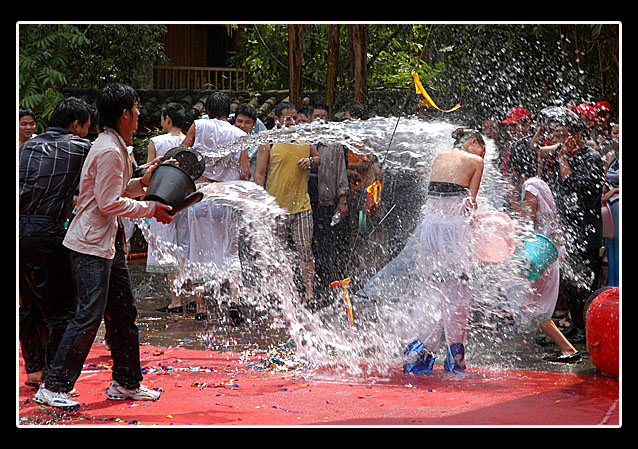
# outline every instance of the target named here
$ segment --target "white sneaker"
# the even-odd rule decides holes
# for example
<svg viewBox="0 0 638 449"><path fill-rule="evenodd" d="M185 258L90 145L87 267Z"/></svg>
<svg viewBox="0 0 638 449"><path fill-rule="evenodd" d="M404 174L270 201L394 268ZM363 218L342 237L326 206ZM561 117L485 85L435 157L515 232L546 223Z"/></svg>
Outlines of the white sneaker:
<svg viewBox="0 0 638 449"><path fill-rule="evenodd" d="M39 404L46 405L67 411L75 411L79 409L80 403L71 399L69 393L60 393L51 391L45 388L43 383L34 397L34 401Z"/></svg>
<svg viewBox="0 0 638 449"><path fill-rule="evenodd" d="M160 396L160 392L158 391L148 389L146 386L142 385L135 389L128 389L121 386L115 381L113 380L106 392L108 399L115 400L150 400L154 401L158 400Z"/></svg>

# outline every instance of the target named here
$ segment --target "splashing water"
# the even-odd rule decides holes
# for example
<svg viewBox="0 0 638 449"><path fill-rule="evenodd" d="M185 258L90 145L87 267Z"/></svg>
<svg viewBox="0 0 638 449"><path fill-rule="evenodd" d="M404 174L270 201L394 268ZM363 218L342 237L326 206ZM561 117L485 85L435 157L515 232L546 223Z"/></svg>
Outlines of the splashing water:
<svg viewBox="0 0 638 449"><path fill-rule="evenodd" d="M413 309L423 305L410 303L409 295L398 297L393 292L399 285L387 285L387 295L373 302L354 294L380 269L398 253L415 229L416 221L401 221L402 215L393 217L400 227L391 231L400 237L399 249L393 252L388 250L387 237L377 226L362 232L346 251L357 254L340 279L350 276L354 280L350 290L354 309L354 325L349 324L341 289L333 289L334 302L322 309L311 311L304 302L295 280L296 259L294 253L275 236L274 225L286 213L265 190L250 181L236 181L208 184L201 188L206 200L230 206L235 210L240 233L249 255L242 260L241 298L244 303L270 316L275 326L285 326L296 347L297 355L321 366L355 375L374 373L385 375L400 366L403 347L414 339L411 315ZM365 121L318 122L273 130L245 137L203 153L205 157L216 158L258 144L297 141L339 143L358 153L375 155L386 171L384 186L385 215L400 214L407 210L416 216L425 198L429 169L437 152L452 146L451 132L459 126L443 121L424 121L415 117L401 118L393 136L397 117L375 117ZM523 282L521 259L513 257L502 263L489 264L474 260L472 284L472 310L469 323L466 354L468 364L503 364L517 349L507 350L509 336L520 336L524 327L517 317L516 305L505 300L504 292L513 285ZM163 262L180 268L174 287L177 291L186 279L207 278L206 288L218 287L229 275L223 267L190 261L178 247L153 236L144 222L137 220L147 241L157 249ZM505 203L504 193L509 184L495 167L496 148L487 138L487 146L484 175L477 199L479 211L500 209ZM391 188L397 174L406 174L417 181L401 192ZM423 281L408 270L401 279L402 287L423 288ZM515 220L517 229L525 228Z"/></svg>

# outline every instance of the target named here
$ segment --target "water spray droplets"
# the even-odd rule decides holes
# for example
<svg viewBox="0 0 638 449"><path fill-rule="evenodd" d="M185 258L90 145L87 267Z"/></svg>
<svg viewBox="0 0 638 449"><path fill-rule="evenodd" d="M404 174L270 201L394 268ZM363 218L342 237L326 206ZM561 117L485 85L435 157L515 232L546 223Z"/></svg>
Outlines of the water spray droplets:
<svg viewBox="0 0 638 449"><path fill-rule="evenodd" d="M391 284L382 300L365 303L354 297L354 324L350 326L340 289L333 289L334 301L320 310L311 311L297 287L295 277L296 259L290 248L279 240L274 231L275 224L286 213L264 189L249 181L210 183L201 188L205 200L233 207L243 243L249 255L242 260L241 298L246 305L268 315L273 322L284 326L294 342L298 355L313 361L317 366L330 367L353 374L388 373L400 366L403 348L415 338L412 320L413 311L428 305L393 295ZM339 143L355 152L373 156L389 170L396 170L418 176L423 186L427 185L429 167L438 151L452 146L451 132L458 126L444 121L424 121L414 117L401 118L393 139L391 137L397 118L374 117L366 121L317 122L272 130L248 136L205 152L203 156L218 157L252 146L278 142ZM508 335L518 335L520 331L515 316L516 309L504 300L504 291L523 277L518 261L514 258L502 264L474 263L472 314L466 351L468 362L502 363L493 350L495 337L506 347ZM177 285L187 280L205 277L213 283L220 282L229 276L224 267L192 262L179 248L152 236L146 224L141 220L137 222L147 240L159 250L160 256L178 268ZM487 139L485 171L478 199L479 210L500 209L505 203L504 191L510 186L495 167L496 150L491 140ZM377 270L361 267L357 272L343 274L362 286ZM400 281L417 290L423 281L408 270ZM418 210L423 204L416 204L413 193L404 191L404 197L394 199ZM378 254L367 254L372 260Z"/></svg>

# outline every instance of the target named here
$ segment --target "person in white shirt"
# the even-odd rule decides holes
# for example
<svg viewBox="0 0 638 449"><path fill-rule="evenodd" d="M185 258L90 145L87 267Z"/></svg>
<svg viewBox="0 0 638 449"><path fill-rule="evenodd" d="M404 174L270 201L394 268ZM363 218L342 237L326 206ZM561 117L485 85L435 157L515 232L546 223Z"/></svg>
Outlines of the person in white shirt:
<svg viewBox="0 0 638 449"><path fill-rule="evenodd" d="M239 289L241 270L238 248L238 231L232 206L217 204L211 199L204 199L188 209L188 219L190 236L189 257L191 261L203 263L212 263L219 269L230 273L228 278L232 303L236 306L239 301ZM215 92L207 99L207 111L209 118L195 120L189 129L183 144L201 152L207 162L200 183L219 182L250 179L250 170L247 150L239 150L222 157L210 157L206 153L218 146L247 135L243 130L230 124L227 119L230 112L230 100L227 95ZM195 285L196 319L201 320L206 319L206 310L203 298L203 289L196 287L207 282L206 275L201 278L192 280ZM238 308L234 307L233 320L238 319Z"/></svg>
<svg viewBox="0 0 638 449"><path fill-rule="evenodd" d="M182 128L186 120L186 115L184 107L177 103L169 103L163 107L161 115L161 126L165 133L151 138L148 147L148 160L152 160L159 156L162 157L170 150L181 145L185 137ZM154 219L150 220L149 230L152 236L159 241L176 245L187 254L189 242L187 212L177 213L174 220L168 224L161 223ZM180 295L176 293L176 267L170 263L162 262L160 252L153 246L153 238L148 246L146 271L152 273L166 273L171 295L171 303L157 310L161 312L178 313L183 313L182 300Z"/></svg>

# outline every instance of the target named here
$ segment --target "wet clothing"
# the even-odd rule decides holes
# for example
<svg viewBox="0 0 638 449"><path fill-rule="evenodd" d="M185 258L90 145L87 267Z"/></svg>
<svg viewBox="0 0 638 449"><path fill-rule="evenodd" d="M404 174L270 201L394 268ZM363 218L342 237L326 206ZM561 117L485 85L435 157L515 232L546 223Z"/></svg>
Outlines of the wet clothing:
<svg viewBox="0 0 638 449"><path fill-rule="evenodd" d="M27 373L46 371L57 350L59 342L69 321L72 317L76 306L76 298L69 252L62 244L66 232L64 224L70 214L74 194L77 190L83 165L91 145L89 140L78 137L67 129L50 127L43 133L27 141L19 150L19 281L20 306L19 315L19 335Z"/></svg>
<svg viewBox="0 0 638 449"><path fill-rule="evenodd" d="M615 193L608 201L613 221L614 229L614 234L613 238L604 238L604 244L606 251L609 269L609 275L607 285L612 286L619 286L619 245L620 235L619 212L619 205L620 195ZM606 180L610 189L619 188L619 179L620 175L619 158L617 155L608 168L606 175Z"/></svg>
<svg viewBox="0 0 638 449"><path fill-rule="evenodd" d="M19 213L23 215L52 217L58 223L63 224L69 216L73 201L73 196L76 192L79 184L82 167L91 147L90 141L77 136L67 129L51 127L44 132L26 142L19 150Z"/></svg>
<svg viewBox="0 0 638 449"><path fill-rule="evenodd" d="M238 246L238 228L235 215L232 206L217 203L212 199L206 198L190 207L187 212L189 232L189 239L188 256L191 261L203 263L213 263L220 271L229 270L239 273L241 269ZM213 182L235 181L241 179L240 160L241 150L232 152L222 157L205 156L206 151L214 150L217 146L230 142L247 135L244 131L225 121L214 119L201 119L195 121L196 132L193 148L201 150L207 163L203 176ZM203 282L207 279L194 279L195 282Z"/></svg>
<svg viewBox="0 0 638 449"><path fill-rule="evenodd" d="M187 215L186 211L180 211L175 216L172 222L168 224L160 223L154 218L150 218L149 228L150 232L154 239L149 239L148 244L146 272L173 273L176 269L173 262L166 262L161 260L161 256L155 246L154 238L160 241L156 245L167 243L177 246L169 248L169 252L183 251L185 255L188 254L189 234ZM150 138L154 144L156 151L156 156L163 156L171 149L179 146L183 140L183 136L176 136L169 133Z"/></svg>
<svg viewBox="0 0 638 449"><path fill-rule="evenodd" d="M118 238L114 246L114 257L110 259L76 252L71 253L78 290L79 305L75 315L67 327L49 371L43 379L46 389L57 392L70 392L78 378L95 339L99 327L103 318L108 333L113 361L112 376L121 386L131 389L138 388L143 377L141 369L139 351L139 331L136 324L137 309L127 264L123 239Z"/></svg>
<svg viewBox="0 0 638 449"><path fill-rule="evenodd" d="M406 323L406 328L416 329L417 338L428 352L437 353L443 331L448 346L465 345L467 323L470 311L471 296L471 279L473 263L471 250L470 207L471 196L468 188L452 183L430 182L425 205L421 208L420 221L401 253L376 274L357 295L364 297L404 301L410 312L412 323ZM406 335L411 341L416 335Z"/></svg>
<svg viewBox="0 0 638 449"><path fill-rule="evenodd" d="M195 136L193 148L202 152L206 162L206 166L203 176L209 179L217 181L234 179L235 173L240 171L239 156L240 151L233 152L223 157L213 157L205 154L207 150L213 149L219 145L230 142L247 135L244 131L226 121L215 119L199 119L194 121L195 129Z"/></svg>
<svg viewBox="0 0 638 449"><path fill-rule="evenodd" d="M115 241L118 228L118 215L133 218L149 218L155 215L156 201L138 201L132 198L143 196L145 192L139 178L132 178L133 168L127 150L126 144L115 130L107 128L97 138L93 144L83 167L80 183L80 191L77 201L77 214L69 227L64 243L66 247L77 252L112 259L115 254Z"/></svg>
<svg viewBox="0 0 638 449"><path fill-rule="evenodd" d="M449 348L455 344L465 345L467 324L472 296L470 283L472 270L471 237L469 208L470 192L466 187L451 183L429 183L428 196L423 212L423 218L420 235L421 254L424 260L421 267L424 277L430 281L426 293L422 298L427 307L414 309L413 318L421 326L422 330L418 338L430 353L435 353L439 348L442 330Z"/></svg>
<svg viewBox="0 0 638 449"><path fill-rule="evenodd" d="M64 245L71 250L71 257L75 276L78 299L78 306L74 316L67 326L49 370L43 379L46 388L51 391L67 393L72 389L81 372L103 318L109 337L113 360L112 377L123 387L133 389L138 388L142 379L139 351L139 332L136 324L137 310L126 259L126 250L124 232L119 216L138 218L154 216L156 202L137 201L132 199L145 193L139 179L132 179L133 169L124 141L114 129L107 128L95 140L82 170L76 215L64 240Z"/></svg>
<svg viewBox="0 0 638 449"><path fill-rule="evenodd" d="M560 275L560 266L565 256L565 250L557 211L553 195L548 185L538 177L533 177L526 180L522 185L520 202L523 203L527 191L537 198L537 207L534 225L534 232L550 238L557 247L559 255L557 260L550 265L537 280L533 281L527 289L517 286L519 290L517 297L522 298L517 301L525 318L539 324L551 319L555 309L559 293Z"/></svg>
<svg viewBox="0 0 638 449"><path fill-rule="evenodd" d="M188 225L190 234L189 259L194 262L211 263L215 265L218 270L223 271L227 270L239 273L241 269L238 246L238 229L234 212L231 206L216 203L211 199L205 198L188 209ZM203 282L207 279L193 279L194 282Z"/></svg>
<svg viewBox="0 0 638 449"><path fill-rule="evenodd" d="M604 165L600 155L597 151L585 146L576 152L569 162L572 174L563 180L557 167L554 180L554 189L565 240L566 257L564 267L561 271L561 293L569 305L570 314L574 324L578 329L584 330L585 326L583 311L585 302L596 287L601 268L600 249L602 245L602 222L600 202L604 177Z"/></svg>

